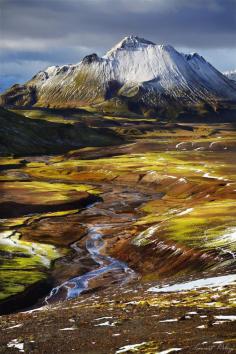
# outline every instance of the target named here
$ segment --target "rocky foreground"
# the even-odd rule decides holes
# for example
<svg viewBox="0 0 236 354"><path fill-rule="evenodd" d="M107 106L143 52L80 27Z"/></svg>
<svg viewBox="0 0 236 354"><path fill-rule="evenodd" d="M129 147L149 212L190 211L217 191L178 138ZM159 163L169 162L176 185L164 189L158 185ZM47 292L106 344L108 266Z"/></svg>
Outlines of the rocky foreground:
<svg viewBox="0 0 236 354"><path fill-rule="evenodd" d="M235 353L236 321L234 304L236 293L236 287L231 285L216 289L206 288L178 293L168 293L154 294L147 291L151 284L141 284L136 282L131 285L84 295L80 298L52 306L48 306L32 312L30 311L2 317L1 322L1 353L16 353L20 351L27 353L77 353L81 354L148 353L152 354L164 352L197 353Z"/></svg>
<svg viewBox="0 0 236 354"><path fill-rule="evenodd" d="M235 351L235 306L236 292L235 288L236 172L234 160L236 156L235 129L234 124L175 124L159 123L152 119L111 118L113 117L94 117L93 127L107 125L126 142L117 146L73 150L62 155L11 157L0 158L1 200L0 204L1 220L0 246L1 258L1 294L0 303L1 317L0 352L55 353L107 354L112 353L167 353L172 352L195 353L229 353Z"/></svg>

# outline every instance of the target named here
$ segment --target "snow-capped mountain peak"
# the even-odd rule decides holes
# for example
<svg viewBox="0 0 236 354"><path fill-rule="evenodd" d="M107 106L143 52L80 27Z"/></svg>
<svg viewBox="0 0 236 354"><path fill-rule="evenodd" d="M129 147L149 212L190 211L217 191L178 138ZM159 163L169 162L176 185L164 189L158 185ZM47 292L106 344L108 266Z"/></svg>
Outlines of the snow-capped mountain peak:
<svg viewBox="0 0 236 354"><path fill-rule="evenodd" d="M120 50L139 50L147 47L148 46L152 46L156 44L152 42L143 38L138 37L138 36L131 35L125 37L107 52L106 56L109 56Z"/></svg>
<svg viewBox="0 0 236 354"><path fill-rule="evenodd" d="M107 102L123 102L124 106L130 102L157 110L161 107L162 110L172 105L185 107L205 102L215 107L216 102L223 102L236 101L236 84L217 70L197 53L189 54L182 54L170 45L166 44L158 45L148 40L135 36L126 36L101 58L95 53L88 55L80 62L74 65L53 66L41 71L23 86L19 88L18 97L14 87L2 95L2 103L12 102L18 105L33 103L38 106L47 107L78 107L92 105L103 105Z"/></svg>

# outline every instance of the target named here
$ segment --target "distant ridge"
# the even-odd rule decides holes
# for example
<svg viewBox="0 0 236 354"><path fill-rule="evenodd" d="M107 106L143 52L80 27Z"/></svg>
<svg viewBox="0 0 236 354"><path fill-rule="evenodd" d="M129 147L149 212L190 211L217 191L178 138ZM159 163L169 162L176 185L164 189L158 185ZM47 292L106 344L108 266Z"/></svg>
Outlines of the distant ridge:
<svg viewBox="0 0 236 354"><path fill-rule="evenodd" d="M225 76L231 80L232 80L236 81L236 68L235 70L227 71L223 73Z"/></svg>

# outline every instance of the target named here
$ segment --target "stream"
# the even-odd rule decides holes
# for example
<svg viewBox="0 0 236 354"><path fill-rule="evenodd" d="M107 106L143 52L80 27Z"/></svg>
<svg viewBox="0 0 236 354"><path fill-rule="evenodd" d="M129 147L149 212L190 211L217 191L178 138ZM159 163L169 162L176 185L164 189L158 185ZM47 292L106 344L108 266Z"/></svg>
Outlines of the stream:
<svg viewBox="0 0 236 354"><path fill-rule="evenodd" d="M128 190L124 187L110 188L103 193L103 202L94 204L85 210L79 215L82 220L82 225L87 227L83 251L80 246L80 241L76 241L70 246L74 253L73 259L68 262L69 267L72 263L77 264L84 261L81 253L86 253L88 259L89 257L93 264L92 269L84 274L77 276L73 276L59 285L53 288L44 301L48 304L60 301L69 300L79 296L83 293L96 289L117 284L122 285L137 278L137 274L123 262L104 254L104 248L105 244L104 237L108 238L116 237L118 232L123 231L137 220L139 212L138 209L143 203L151 197L143 193L132 190ZM96 220L91 224L91 218ZM108 229L109 235L106 235Z"/></svg>
<svg viewBox="0 0 236 354"><path fill-rule="evenodd" d="M45 302L49 303L55 298L60 297L60 293L64 293L64 289L66 292L66 296L65 300L68 300L77 297L84 292L90 289L89 285L90 281L104 275L108 273L119 273L123 281L120 281L123 283L135 278L135 272L126 265L125 263L111 257L107 256L101 254L100 251L104 244L101 233L99 233L99 226L89 228L89 235L86 241L86 249L91 257L99 267L81 276L75 277L52 289L49 295L45 298ZM77 249L76 243L72 245L72 248Z"/></svg>

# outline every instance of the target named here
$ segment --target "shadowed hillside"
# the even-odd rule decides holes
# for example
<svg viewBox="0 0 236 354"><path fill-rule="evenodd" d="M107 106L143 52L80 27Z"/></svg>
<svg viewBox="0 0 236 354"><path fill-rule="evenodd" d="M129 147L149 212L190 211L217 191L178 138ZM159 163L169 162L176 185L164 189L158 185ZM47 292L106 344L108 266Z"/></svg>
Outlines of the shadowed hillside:
<svg viewBox="0 0 236 354"><path fill-rule="evenodd" d="M6 156L12 154L19 156L25 155L46 154L52 154L62 152L76 148L90 146L102 146L119 144L121 142L121 138L109 129L105 128L89 128L86 124L82 123L71 124L55 123L36 119L32 120L16 113L0 108L0 156Z"/></svg>

